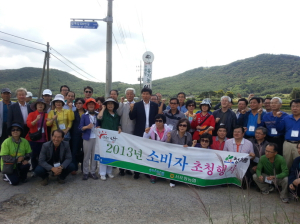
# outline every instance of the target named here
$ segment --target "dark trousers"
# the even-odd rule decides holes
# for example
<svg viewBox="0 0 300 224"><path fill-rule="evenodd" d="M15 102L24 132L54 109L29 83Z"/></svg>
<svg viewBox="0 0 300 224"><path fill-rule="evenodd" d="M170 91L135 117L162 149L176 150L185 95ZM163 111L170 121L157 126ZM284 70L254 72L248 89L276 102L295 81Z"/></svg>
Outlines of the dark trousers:
<svg viewBox="0 0 300 224"><path fill-rule="evenodd" d="M285 137L283 136L278 136L274 137L266 136L266 140L269 142L274 143L276 143L278 147L278 154L282 156L283 154L283 144L285 140Z"/></svg>
<svg viewBox="0 0 300 224"><path fill-rule="evenodd" d="M38 161L41 149L44 142L39 142L29 141L30 145L32 150L31 157L32 170L33 170L37 167L38 163Z"/></svg>
<svg viewBox="0 0 300 224"><path fill-rule="evenodd" d="M16 169L15 168L13 174L4 174L4 176L8 179L10 184L13 185L18 185L20 181L23 181L27 179L27 174L30 168L30 164L22 165L24 164L18 163Z"/></svg>
<svg viewBox="0 0 300 224"><path fill-rule="evenodd" d="M72 153L72 162L75 166L75 171L78 171L78 163L83 163L83 156L84 158L83 149L83 142L82 135L81 133L79 134L73 134L71 139L70 142L70 146ZM82 165L81 167L83 167Z"/></svg>
<svg viewBox="0 0 300 224"><path fill-rule="evenodd" d="M67 167L63 169L61 173L58 177L63 180L73 171L75 170L75 165L72 163L70 163ZM47 178L49 176L49 172L44 168L41 166L39 165L35 168L34 172L35 174L43 179Z"/></svg>
<svg viewBox="0 0 300 224"><path fill-rule="evenodd" d="M0 138L0 148L1 150L1 146L4 141L4 140L8 138L7 127L7 123L3 123L2 126L2 134Z"/></svg>

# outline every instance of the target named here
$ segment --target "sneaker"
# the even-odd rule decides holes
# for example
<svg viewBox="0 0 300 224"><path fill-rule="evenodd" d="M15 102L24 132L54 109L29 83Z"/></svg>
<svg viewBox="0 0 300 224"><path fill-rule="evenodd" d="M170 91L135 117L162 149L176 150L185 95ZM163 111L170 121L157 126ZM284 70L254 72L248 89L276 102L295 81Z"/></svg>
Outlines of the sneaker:
<svg viewBox="0 0 300 224"><path fill-rule="evenodd" d="M125 176L125 172L124 171L120 171L119 174L121 176Z"/></svg>
<svg viewBox="0 0 300 224"><path fill-rule="evenodd" d="M151 178L150 181L153 185L154 184L156 183L156 180Z"/></svg>
<svg viewBox="0 0 300 224"><path fill-rule="evenodd" d="M107 174L109 178L114 178L114 175L110 174Z"/></svg>
<svg viewBox="0 0 300 224"><path fill-rule="evenodd" d="M9 179L5 176L7 175L3 175L3 181L8 182L9 182Z"/></svg>
<svg viewBox="0 0 300 224"><path fill-rule="evenodd" d="M275 189L273 185L270 185L269 188L270 189L267 191L271 192L275 190L273 189Z"/></svg>
<svg viewBox="0 0 300 224"><path fill-rule="evenodd" d="M101 180L105 181L106 180L106 176L105 175L101 175L100 178Z"/></svg>
<svg viewBox="0 0 300 224"><path fill-rule="evenodd" d="M31 178L35 178L36 176L37 175L33 172L32 171Z"/></svg>
<svg viewBox="0 0 300 224"><path fill-rule="evenodd" d="M82 180L88 180L89 176L88 174L84 174L82 178Z"/></svg>
<svg viewBox="0 0 300 224"><path fill-rule="evenodd" d="M126 170L126 174L128 175L132 175L132 172L130 170Z"/></svg>
<svg viewBox="0 0 300 224"><path fill-rule="evenodd" d="M266 191L262 191L260 192L264 195L268 195L269 194L269 190L264 190Z"/></svg>
<svg viewBox="0 0 300 224"><path fill-rule="evenodd" d="M48 185L49 179L49 177L46 177L46 178L42 180L41 185L44 186Z"/></svg>
<svg viewBox="0 0 300 224"><path fill-rule="evenodd" d="M281 199L283 203L288 203L289 201L289 199L287 198L283 198Z"/></svg>
<svg viewBox="0 0 300 224"><path fill-rule="evenodd" d="M90 177L95 180L99 179L98 178L96 174L95 173L93 174L89 173L89 177Z"/></svg>
<svg viewBox="0 0 300 224"><path fill-rule="evenodd" d="M62 178L57 177L57 180L59 184L65 184L65 180L61 179Z"/></svg>
<svg viewBox="0 0 300 224"><path fill-rule="evenodd" d="M173 188L175 187L175 184L171 183L170 182L170 187Z"/></svg>

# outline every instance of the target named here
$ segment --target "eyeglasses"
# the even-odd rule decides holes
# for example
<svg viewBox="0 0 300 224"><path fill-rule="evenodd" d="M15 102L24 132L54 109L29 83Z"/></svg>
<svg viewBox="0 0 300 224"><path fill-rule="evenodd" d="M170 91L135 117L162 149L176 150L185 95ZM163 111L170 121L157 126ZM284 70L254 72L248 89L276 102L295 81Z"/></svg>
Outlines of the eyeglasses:
<svg viewBox="0 0 300 224"><path fill-rule="evenodd" d="M188 107L195 107L195 105L191 104L192 105L188 105Z"/></svg>
<svg viewBox="0 0 300 224"><path fill-rule="evenodd" d="M201 139L201 142L209 143L209 140L203 139Z"/></svg>
<svg viewBox="0 0 300 224"><path fill-rule="evenodd" d="M21 129L17 128L15 128L10 131L14 132L17 131L21 131Z"/></svg>
<svg viewBox="0 0 300 224"><path fill-rule="evenodd" d="M92 91L85 91L85 93L92 93Z"/></svg>
<svg viewBox="0 0 300 224"><path fill-rule="evenodd" d="M179 127L187 127L187 124L179 124Z"/></svg>
<svg viewBox="0 0 300 224"><path fill-rule="evenodd" d="M164 121L162 120L155 120L155 122L162 123Z"/></svg>
<svg viewBox="0 0 300 224"><path fill-rule="evenodd" d="M170 104L174 105L178 103L171 102L170 103Z"/></svg>

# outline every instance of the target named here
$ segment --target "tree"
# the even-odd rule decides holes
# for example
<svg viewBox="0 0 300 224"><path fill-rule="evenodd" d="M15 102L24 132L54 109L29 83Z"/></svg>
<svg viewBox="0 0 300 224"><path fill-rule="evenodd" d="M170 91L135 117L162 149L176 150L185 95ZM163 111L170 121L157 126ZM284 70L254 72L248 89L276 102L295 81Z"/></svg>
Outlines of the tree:
<svg viewBox="0 0 300 224"><path fill-rule="evenodd" d="M292 92L290 93L290 97L291 99L295 99L300 98L300 88L293 88Z"/></svg>
<svg viewBox="0 0 300 224"><path fill-rule="evenodd" d="M234 97L234 93L231 91L227 91L225 95L230 97L232 100Z"/></svg>

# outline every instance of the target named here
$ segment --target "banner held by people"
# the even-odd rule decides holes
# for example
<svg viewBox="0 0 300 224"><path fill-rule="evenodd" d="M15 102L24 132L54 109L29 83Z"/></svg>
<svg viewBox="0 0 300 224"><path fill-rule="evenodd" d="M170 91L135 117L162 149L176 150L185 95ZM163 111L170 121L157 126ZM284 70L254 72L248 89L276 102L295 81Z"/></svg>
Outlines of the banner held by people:
<svg viewBox="0 0 300 224"><path fill-rule="evenodd" d="M122 168L173 180L204 187L225 184L232 184L241 185L241 180L245 174L249 165L249 158L248 154L197 148L189 147L184 147L179 145L156 141L139 137L124 133L97 128L95 131L97 135L95 155L94 159L106 165Z"/></svg>

